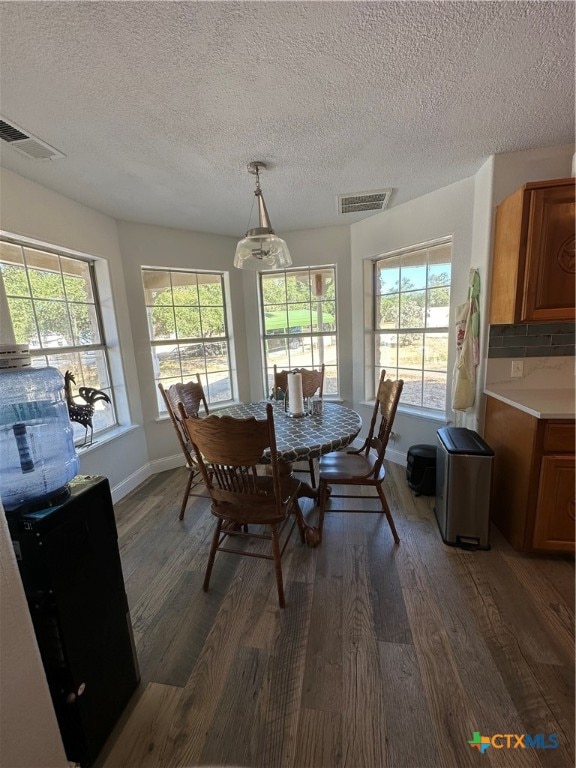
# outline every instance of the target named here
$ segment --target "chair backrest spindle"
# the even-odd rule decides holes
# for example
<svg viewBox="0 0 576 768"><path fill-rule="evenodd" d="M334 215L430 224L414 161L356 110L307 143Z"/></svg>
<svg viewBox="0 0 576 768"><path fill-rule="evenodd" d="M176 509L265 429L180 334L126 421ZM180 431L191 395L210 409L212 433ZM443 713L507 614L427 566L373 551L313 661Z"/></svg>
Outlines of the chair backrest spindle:
<svg viewBox="0 0 576 768"><path fill-rule="evenodd" d="M183 421L210 494L216 503L223 501L236 504L265 502L270 505L270 492L264 494L257 469L263 456L269 451L275 500L279 510L281 506L280 479L272 406L267 404L265 421L254 418L239 419L228 416L211 415L203 419L188 418L182 413Z"/></svg>
<svg viewBox="0 0 576 768"><path fill-rule="evenodd" d="M200 408L203 407L206 414L210 413L204 393L199 374L195 374L195 380L184 383L178 383L166 388L159 382L158 387L163 399L184 456L190 476L186 485L179 518L183 519L189 496L198 494L192 494L191 489L197 486L198 482L194 483L194 479L197 473L197 467L183 422L183 417L179 407L183 407L185 416L198 418L200 414Z"/></svg>
<svg viewBox="0 0 576 768"><path fill-rule="evenodd" d="M180 409L180 402L184 407L185 417L198 417L202 406L206 414L210 413L199 374L195 374L195 379L185 383L176 383L166 388L159 382L158 387L165 403L169 415L177 435L179 443L188 464L193 460L188 442L186 430L183 425L183 421Z"/></svg>
<svg viewBox="0 0 576 768"><path fill-rule="evenodd" d="M322 398L323 392L325 370L325 366L323 363L319 369L296 368L292 370L301 374L302 378L302 391L303 397L311 397L317 393ZM275 400L279 389L286 394L287 388L287 374L292 371L282 370L278 370L276 365L274 365L274 383L273 388Z"/></svg>
<svg viewBox="0 0 576 768"><path fill-rule="evenodd" d="M377 451L378 457L374 467L374 476L378 475L384 459L398 405L404 384L403 380L385 380L386 371L382 370L380 378L376 398L365 449L366 456L372 448ZM375 425L380 417L377 430Z"/></svg>

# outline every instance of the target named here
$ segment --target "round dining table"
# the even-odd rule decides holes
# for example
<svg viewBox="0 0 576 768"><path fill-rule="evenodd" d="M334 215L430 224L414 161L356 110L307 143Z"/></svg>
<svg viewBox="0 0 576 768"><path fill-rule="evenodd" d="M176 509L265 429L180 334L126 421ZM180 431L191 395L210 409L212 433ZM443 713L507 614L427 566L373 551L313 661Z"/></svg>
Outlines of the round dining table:
<svg viewBox="0 0 576 768"><path fill-rule="evenodd" d="M273 406L276 441L279 458L282 462L291 463L318 457L324 454L347 446L356 438L362 426L362 420L358 413L337 403L323 402L322 414L307 414L302 417L291 417L284 409L282 402L272 401ZM268 400L254 403L233 405L218 410L217 415L227 415L237 418L255 417L261 419L266 418L266 405ZM269 453L262 456L261 463L265 464L270 463Z"/></svg>
<svg viewBox="0 0 576 768"><path fill-rule="evenodd" d="M347 446L355 439L362 427L361 416L353 410L336 403L323 401L322 414L307 414L301 417L291 417L284 409L283 401L272 401L277 449L283 474L292 474L294 462L306 461ZM261 401L256 403L240 404L218 409L217 416L227 415L237 418L245 418L254 417L260 419L266 418L266 405L268 401ZM318 492L307 483L301 481L299 496L317 500ZM306 533L306 541L311 546L316 546L318 537L316 529L308 526ZM261 464L270 464L270 456L268 451L261 458Z"/></svg>

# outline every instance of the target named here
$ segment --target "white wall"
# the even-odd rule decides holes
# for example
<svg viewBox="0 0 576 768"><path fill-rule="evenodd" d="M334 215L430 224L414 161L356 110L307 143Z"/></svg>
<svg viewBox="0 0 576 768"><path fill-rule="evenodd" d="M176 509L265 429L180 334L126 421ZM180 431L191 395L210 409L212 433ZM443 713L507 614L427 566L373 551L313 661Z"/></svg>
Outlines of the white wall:
<svg viewBox="0 0 576 768"><path fill-rule="evenodd" d="M159 420L142 286L141 267L217 269L226 272L231 303L231 331L235 353L236 395L239 400L257 400L264 396L261 373L262 364L255 274L232 268L236 238L177 230L137 223L119 222L2 168L1 173L0 222L4 232L99 258L98 269L109 272L109 279L102 282L101 298L105 306L115 311L118 327L118 339L107 337L121 369L115 377L115 392L121 423L133 426L128 433L109 441L101 440L87 453L81 454L81 473L106 475L110 480L115 501L153 472L180 465L182 458L172 427L167 419ZM351 346L352 317L349 277L350 231L348 225L285 234L295 266L337 264L340 349L341 357L340 384L343 400L352 403L352 364L346 352ZM122 402L126 405L122 419Z"/></svg>
<svg viewBox="0 0 576 768"><path fill-rule="evenodd" d="M262 378L262 356L257 295L257 273L238 270L232 267L237 238L191 232L135 223L119 222L118 228L134 347L144 415L143 421L152 469L165 469L182 463L172 426L167 419L158 420L156 391L154 382L140 267L189 268L223 270L227 277L232 316L231 331L235 352L237 385L236 396L240 401L258 400L264 397ZM342 356L346 359L346 350L350 348L351 309L349 285L349 226L286 233L285 237L295 266L337 264L338 318ZM344 398L351 400L351 363L345 359L341 368L341 386Z"/></svg>
<svg viewBox="0 0 576 768"><path fill-rule="evenodd" d="M181 458L170 423L158 419L141 279L141 266L226 270L232 307L232 332L236 355L237 397L243 401L263 398L258 305L256 301L256 274L235 270L232 265L236 238L116 221L6 170L0 169L0 220L3 231L99 257L99 269L109 272L111 290L102 296L105 305L116 311L118 338L107 338L116 354L111 361L125 383L115 387L121 422L135 428L110 443L103 442L81 457L81 472L109 476L115 499L127 492L151 472L179 465ZM370 410L360 404L364 401L365 361L364 287L363 263L380 254L448 235L453 236L453 304L461 303L466 297L470 267L479 267L481 276L482 360L479 370L477 404L462 418L449 412L448 417L478 430L484 401L481 395L485 364L492 228L495 205L525 181L569 176L574 149L573 145L493 156L471 177L352 225L284 233L295 267L336 263L338 287L338 321L340 349L340 390L343 401L359 409L366 421ZM438 421L399 412L395 429L398 439L389 456L403 462L407 447L418 442L434 443ZM450 339L449 374L453 366L455 343Z"/></svg>
<svg viewBox="0 0 576 768"><path fill-rule="evenodd" d="M337 303L337 318L339 345L339 387L341 400L350 405L352 401L352 363L350 358L352 314L349 279L350 249L350 230L348 225L336 227L287 232L280 235L287 243L294 267L301 267L331 265L336 265ZM265 395L263 385L262 368L263 364L260 334L260 318L257 300L257 275L244 270L242 274L243 284L248 356L250 372L250 401L261 400Z"/></svg>
<svg viewBox="0 0 576 768"><path fill-rule="evenodd" d="M228 292L231 303L231 327L232 343L238 362L247 360L247 347L241 272L232 266L237 239L229 237L177 230L157 226L123 222L118 222L118 229L126 287L127 303L133 334L137 378L142 399L143 423L152 470L158 471L182 464L182 456L171 424L167 418L158 421L157 392L154 379L141 270L142 266L181 269L194 268L227 272ZM250 389L247 365L234 366L238 385L236 396L240 399L248 399Z"/></svg>
<svg viewBox="0 0 576 768"><path fill-rule="evenodd" d="M104 279L101 283L103 308L108 314L115 313L117 324L117 335L112 335L111 328L107 334L107 342L110 348L115 385L114 391L120 423L138 425L142 420L139 386L134 359L132 338L116 223L113 219L41 186L5 169L0 169L0 226L4 232L49 244L59 249L69 250L98 258L97 268ZM110 443L104 443L80 454L80 471L84 474L99 474L108 477L113 489L119 486L126 492L143 480L142 467L147 466L148 456L142 430L137 427L116 438L112 448ZM133 478L132 484L126 482L127 478Z"/></svg>
<svg viewBox="0 0 576 768"><path fill-rule="evenodd" d="M474 202L474 178L468 178L417 199L370 217L351 226L351 276L352 302L357 311L353 314L352 337L352 353L354 376L354 407L361 411L364 423L369 423L370 408L360 405L365 399L365 336L369 327L361 313L364 303L366 287L364 277L365 262L385 253L451 235L452 239L452 305L466 301L471 263ZM408 448L416 443L436 444L436 429L446 423L437 419L416 417L400 409L396 416L394 428L396 440L388 451L389 457L403 463ZM455 334L451 322L449 344L449 380L455 357Z"/></svg>
<svg viewBox="0 0 576 768"><path fill-rule="evenodd" d="M572 176L572 161L575 149L575 144L566 145L497 155L494 156L494 168L493 203L494 209L506 197L527 182L553 179L568 178Z"/></svg>
<svg viewBox="0 0 576 768"><path fill-rule="evenodd" d="M496 206L507 196L523 184L530 181L570 177L574 145L562 146L491 156L474 176L352 225L351 230L351 279L354 306L361 307L364 300L362 262L384 253L451 234L453 238L453 265L452 306L459 304L466 300L470 268L479 268L481 283L480 310L481 315L480 362L477 372L476 400L474 406L463 413L453 413L448 406L447 416L450 421L482 433L485 407L484 387L488 341L493 227ZM438 422L411 416L399 411L396 418L394 430L398 437L387 453L391 459L403 462L407 448L414 443L434 443ZM365 424L367 412L360 404L364 397L364 327L357 312L353 317L354 399L355 407L362 411ZM452 322L449 343L449 391L455 353L455 342Z"/></svg>
<svg viewBox="0 0 576 768"><path fill-rule="evenodd" d="M484 405L483 385L484 383L489 334L488 318L490 302L490 285L491 273L493 213L493 192L494 158L492 157L479 169L474 178L474 203L471 265L479 269L481 284L479 305L480 309L480 331L479 348L480 360L476 375L476 394L474 407L462 412L454 412L454 424L482 433Z"/></svg>

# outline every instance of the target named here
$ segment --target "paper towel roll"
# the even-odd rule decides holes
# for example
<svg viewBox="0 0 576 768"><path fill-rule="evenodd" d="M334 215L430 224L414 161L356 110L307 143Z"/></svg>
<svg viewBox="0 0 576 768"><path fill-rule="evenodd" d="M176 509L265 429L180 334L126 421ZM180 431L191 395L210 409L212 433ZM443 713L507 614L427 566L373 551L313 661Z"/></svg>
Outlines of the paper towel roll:
<svg viewBox="0 0 576 768"><path fill-rule="evenodd" d="M288 395L289 413L293 415L302 415L304 412L304 404L302 388L302 377L300 373L287 373L288 387Z"/></svg>

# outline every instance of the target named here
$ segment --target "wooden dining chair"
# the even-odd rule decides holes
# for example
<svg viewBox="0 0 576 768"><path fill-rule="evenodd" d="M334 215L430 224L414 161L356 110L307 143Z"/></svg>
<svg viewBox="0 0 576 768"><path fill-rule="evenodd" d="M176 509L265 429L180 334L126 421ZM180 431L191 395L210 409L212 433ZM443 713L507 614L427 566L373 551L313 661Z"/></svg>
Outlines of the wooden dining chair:
<svg viewBox="0 0 576 768"><path fill-rule="evenodd" d="M212 415L204 419L186 418L182 411L183 422L212 501L211 510L217 521L212 541L203 587L207 592L217 551L266 559L274 561L277 590L280 607L285 606L281 559L295 525L299 528L301 540L304 541L304 522L297 498L300 483L292 477L281 477L276 444L272 404L266 404L266 419L239 419L229 416ZM233 540L249 538L270 541L272 547L264 551L257 551L231 546ZM259 464L266 451L270 452L271 466Z"/></svg>
<svg viewBox="0 0 576 768"><path fill-rule="evenodd" d="M404 382L400 380L394 381L385 379L386 372L382 370L375 403L367 438L361 448L345 452L332 452L321 457L319 463L319 538L321 542L325 510L328 497L335 498L379 498L382 511L388 520L395 543L400 542L383 488L383 483L385 476L384 457ZM373 494L334 494L330 488L335 485L366 486L375 488L377 496ZM343 509L342 512L366 512L371 510L363 509ZM379 415L381 419L376 427Z"/></svg>
<svg viewBox="0 0 576 768"><path fill-rule="evenodd" d="M285 397L286 396L288 381L287 375L291 372L299 372L302 377L302 393L304 398L309 398L315 395L322 397L323 393L325 366L323 363L319 369L315 369L297 368L292 371L284 370L278 370L276 365L274 365L274 378L273 391L274 399L278 399L280 389ZM296 470L310 473L312 487L316 488L315 475L315 459L310 458L308 461L308 470Z"/></svg>
<svg viewBox="0 0 576 768"><path fill-rule="evenodd" d="M191 495L204 495L191 492L203 482L200 478L200 471L193 451L188 442L187 433L183 424L179 406L181 402L188 417L198 417L202 408L205 415L209 415L209 409L199 374L195 374L195 379L184 383L176 383L165 389L160 381L158 387L165 403L169 415L177 435L178 441L185 458L186 464L189 474L178 519L183 520L188 500Z"/></svg>

